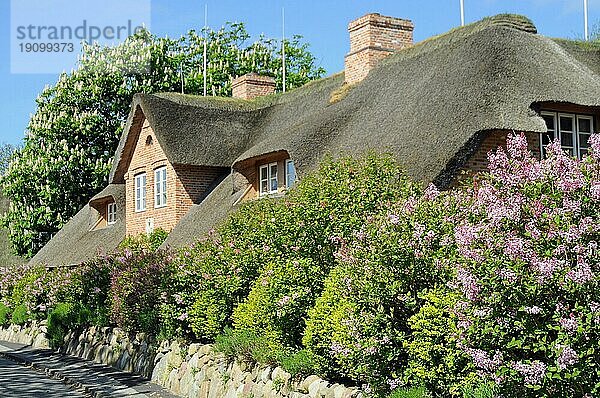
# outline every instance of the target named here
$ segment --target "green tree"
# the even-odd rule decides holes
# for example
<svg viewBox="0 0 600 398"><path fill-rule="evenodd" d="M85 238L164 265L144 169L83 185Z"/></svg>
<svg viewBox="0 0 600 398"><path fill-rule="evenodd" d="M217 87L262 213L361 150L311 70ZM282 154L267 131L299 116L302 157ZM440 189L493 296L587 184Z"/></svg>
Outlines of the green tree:
<svg viewBox="0 0 600 398"><path fill-rule="evenodd" d="M14 161L0 181L4 193L15 206L2 218L2 225L9 227L11 242L19 255L32 256L86 203L88 199L105 185L114 153L134 93L181 91L183 75L183 90L190 95L203 93L203 35L207 35L207 91L210 96L230 96L232 78L253 71L274 76L281 91L281 42L261 36L256 42L248 43L250 38L242 23L230 24L216 31L208 30L198 35L194 30L178 39L159 38L146 31L139 32L118 46L108 47L97 45L85 45L76 69L69 73L63 73L54 86L46 87L36 100L37 110L30 120L23 148L17 151ZM300 86L323 75L325 71L316 65L315 59L298 35L285 42L288 70L286 85L288 90Z"/></svg>

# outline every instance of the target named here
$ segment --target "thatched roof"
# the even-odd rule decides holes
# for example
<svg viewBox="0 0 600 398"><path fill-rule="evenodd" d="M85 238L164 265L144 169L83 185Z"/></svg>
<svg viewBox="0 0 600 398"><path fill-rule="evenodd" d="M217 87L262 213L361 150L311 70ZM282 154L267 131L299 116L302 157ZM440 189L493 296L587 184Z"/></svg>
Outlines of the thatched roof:
<svg viewBox="0 0 600 398"><path fill-rule="evenodd" d="M512 15L499 15L449 32L400 51L386 59L340 101L330 104L331 94L343 84L343 74L317 81L284 95L271 96L252 101L206 98L175 94L139 95L134 101L131 122L137 109L142 110L155 130L158 138L171 162L221 166L228 166L267 153L286 150L295 161L300 173L313 166L324 152L336 154L372 149L392 152L404 163L410 176L425 182L434 181L443 186L449 183L454 170L466 159L477 134L498 129L544 131L544 123L532 110L532 105L541 102L563 102L591 106L600 106L600 52L597 47L570 41L550 39L536 34L535 26L526 18ZM125 152L127 137L126 132L121 141L113 170L114 181L118 182Z"/></svg>
<svg viewBox="0 0 600 398"><path fill-rule="evenodd" d="M441 187L448 186L455 174L474 151L487 132L497 130L545 132L545 123L534 111L540 103L568 103L600 108L600 50L598 46L548 38L537 34L534 24L523 16L499 15L451 31L397 52L383 61L362 82L347 90L345 96L339 94L344 79L343 73L319 80L285 94L258 98L252 101L208 98L174 94L138 95L134 98L130 117L116 153L110 181L120 184L144 117L148 120L171 163L233 167L258 156L278 151L287 151L294 160L300 175L314 167L325 152L334 155L363 152L369 149L393 153L413 178L423 182L434 182ZM195 206L170 235L169 244L178 246L202 235L230 210L234 200L225 180L202 204ZM340 99L330 101L336 91Z"/></svg>
<svg viewBox="0 0 600 398"><path fill-rule="evenodd" d="M363 151L370 148L395 154L411 176L424 182L434 181L443 186L450 182L452 173L466 157L461 155L479 133L492 130L545 131L545 124L532 110L532 105L541 102L561 102L592 106L600 105L599 50L592 48L584 48L569 42L557 41L535 34L535 27L522 17L498 16L447 33L398 52L385 60L377 67L341 101L331 105L327 103L328 82L317 83L323 90L308 87L309 97L302 97L302 89L270 108L261 129L255 133L254 145L238 157L238 161L276 150L287 150L301 169L312 165L314 156L326 151L334 153Z"/></svg>
<svg viewBox="0 0 600 398"><path fill-rule="evenodd" d="M98 195L93 198L90 202L101 198L112 197L117 204L117 223L104 228L91 230L98 219L98 212L88 204L75 215L30 261L31 264L70 265L75 265L92 258L101 253L107 253L115 249L125 237L125 190L124 185L111 184Z"/></svg>
<svg viewBox="0 0 600 398"><path fill-rule="evenodd" d="M113 183L121 183L145 117L152 128L160 145L171 164L230 167L237 154L247 147L249 136L256 118L252 111L257 106L242 101L229 98L207 98L169 93L152 95L136 94L133 100L132 109L117 149L109 179Z"/></svg>
<svg viewBox="0 0 600 398"><path fill-rule="evenodd" d="M316 166L317 160L325 153L338 154L363 152L370 149L394 153L413 178L425 182L433 182L443 187L450 183L456 172L471 155L487 132L495 130L507 130L540 132L545 131L545 123L533 110L537 104L551 102L600 107L600 48L571 41L550 39L536 34L536 28L527 18L509 15L498 15L438 36L391 55L371 72L364 81L349 90L345 98L333 104L330 96L344 83L342 74L311 83L287 94L247 102L248 110L237 109L231 113L237 120L240 112L246 112L245 130L238 128L238 134L249 144L235 157L234 166L254 157L281 150L287 151L294 160L300 174ZM224 214L219 206L228 206L227 200L198 207L187 216L186 224L202 224L215 213ZM174 242L190 242L189 229L174 229L170 240ZM213 107L196 111L203 120L210 120ZM191 235L200 235L207 228L196 228ZM218 148L219 135L215 132L213 146ZM222 150L228 159L234 154ZM192 105L202 107L203 101Z"/></svg>

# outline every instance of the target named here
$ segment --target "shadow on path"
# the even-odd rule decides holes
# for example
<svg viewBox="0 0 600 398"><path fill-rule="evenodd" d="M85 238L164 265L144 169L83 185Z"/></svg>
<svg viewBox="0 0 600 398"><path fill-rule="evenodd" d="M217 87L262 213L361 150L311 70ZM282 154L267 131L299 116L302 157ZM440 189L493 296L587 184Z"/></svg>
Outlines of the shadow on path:
<svg viewBox="0 0 600 398"><path fill-rule="evenodd" d="M38 375L38 377L48 378L49 377L22 366L30 365L34 368L50 375L54 378L62 380L69 385L82 388L86 391L86 395L118 397L133 397L142 398L146 397L169 398L176 398L177 396L160 386L140 376L118 370L105 365L99 364L76 357L58 353L49 349L40 349L22 345L0 341L0 355L13 361L20 363L17 367L25 369ZM5 385L5 378L0 375L0 385ZM44 394L40 395L31 395L38 397L56 397ZM0 387L0 398L3 391ZM59 397L68 395L55 395Z"/></svg>

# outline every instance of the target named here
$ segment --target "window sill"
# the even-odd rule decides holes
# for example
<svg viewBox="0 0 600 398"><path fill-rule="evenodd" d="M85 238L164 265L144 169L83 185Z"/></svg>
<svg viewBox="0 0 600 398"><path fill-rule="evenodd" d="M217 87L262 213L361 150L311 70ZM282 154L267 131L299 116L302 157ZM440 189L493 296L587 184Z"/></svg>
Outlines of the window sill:
<svg viewBox="0 0 600 398"><path fill-rule="evenodd" d="M262 198L276 198L284 196L286 192L285 190L281 191L276 191L268 193L259 194L259 199Z"/></svg>
<svg viewBox="0 0 600 398"><path fill-rule="evenodd" d="M165 208L167 207L166 203L165 205L155 206L154 209L160 209Z"/></svg>

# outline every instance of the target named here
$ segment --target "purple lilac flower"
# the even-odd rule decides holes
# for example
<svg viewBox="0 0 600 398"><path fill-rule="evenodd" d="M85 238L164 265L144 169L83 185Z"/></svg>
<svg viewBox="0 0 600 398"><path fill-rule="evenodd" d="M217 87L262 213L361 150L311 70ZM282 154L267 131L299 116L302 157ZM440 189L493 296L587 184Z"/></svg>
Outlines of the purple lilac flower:
<svg viewBox="0 0 600 398"><path fill-rule="evenodd" d="M522 375L526 384L535 385L539 385L543 379L545 375L547 367L543 362L535 360L529 363L517 362L511 366Z"/></svg>
<svg viewBox="0 0 600 398"><path fill-rule="evenodd" d="M480 292L480 288L474 275L468 270L464 268L459 267L457 271L457 279L461 286L462 290L464 294L467 299L473 301L477 300Z"/></svg>
<svg viewBox="0 0 600 398"><path fill-rule="evenodd" d="M178 318L178 320L183 321L185 321L188 317L188 313L186 312L182 313Z"/></svg>
<svg viewBox="0 0 600 398"><path fill-rule="evenodd" d="M600 201L600 181L593 181L590 187L590 196L592 200L596 201Z"/></svg>
<svg viewBox="0 0 600 398"><path fill-rule="evenodd" d="M577 200L572 200L566 197L564 198L563 199L563 204L562 202L563 211L567 213L579 214L581 211L581 202Z"/></svg>
<svg viewBox="0 0 600 398"><path fill-rule="evenodd" d="M424 198L429 201L435 200L438 196L439 196L440 192L437 187L433 184L430 183L424 193Z"/></svg>
<svg viewBox="0 0 600 398"><path fill-rule="evenodd" d="M411 213L415 210L417 204L417 200L415 197L411 196L405 201L402 207L402 210L406 213L410 214Z"/></svg>
<svg viewBox="0 0 600 398"><path fill-rule="evenodd" d="M511 283L515 283L518 278L516 273L510 269L506 268L504 268L497 271L497 275L501 277L503 279Z"/></svg>
<svg viewBox="0 0 600 398"><path fill-rule="evenodd" d="M557 365L560 370L563 370L570 366L575 364L578 360L578 356L575 350L574 350L568 345L564 346L559 346L562 350L557 360Z"/></svg>
<svg viewBox="0 0 600 398"><path fill-rule="evenodd" d="M542 283L553 277L555 272L561 267L561 262L554 258L549 258L547 259L536 259L532 260L532 264L535 271L539 274L538 281Z"/></svg>
<svg viewBox="0 0 600 398"><path fill-rule="evenodd" d="M472 357L474 365L479 369L483 370L487 372L493 373L503 364L502 354L499 352L494 353L493 358L486 352L484 350L472 348L466 348L465 351Z"/></svg>
<svg viewBox="0 0 600 398"><path fill-rule="evenodd" d="M505 241L505 246L504 251L507 256L512 260L518 260L523 259L528 257L528 250L526 242L521 238L515 237L511 237Z"/></svg>
<svg viewBox="0 0 600 398"><path fill-rule="evenodd" d="M330 347L330 352L334 355L338 355L347 356L351 353L349 349L342 346L341 344L337 343L332 343Z"/></svg>
<svg viewBox="0 0 600 398"><path fill-rule="evenodd" d="M591 156L596 159L600 159L600 134L594 134L588 138L588 143L590 147L591 151Z"/></svg>
<svg viewBox="0 0 600 398"><path fill-rule="evenodd" d="M392 391L399 387L401 384L401 379L389 379L388 378L387 383Z"/></svg>
<svg viewBox="0 0 600 398"><path fill-rule="evenodd" d="M582 256L578 256L578 266L575 270L570 270L566 275L566 279L578 284L584 284L593 279L594 278L594 274L589 264L584 260Z"/></svg>
<svg viewBox="0 0 600 398"><path fill-rule="evenodd" d="M571 334L577 331L578 326L578 322L574 314L570 314L569 317L562 317L559 321L559 323L562 329L564 329L567 333Z"/></svg>
<svg viewBox="0 0 600 398"><path fill-rule="evenodd" d="M523 132L517 135L515 134L507 137L507 150L511 158L524 159L530 156L529 155L527 140Z"/></svg>
<svg viewBox="0 0 600 398"><path fill-rule="evenodd" d="M413 237L414 240L416 241L420 240L423 235L425 231L425 226L417 222L414 226Z"/></svg>

